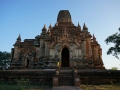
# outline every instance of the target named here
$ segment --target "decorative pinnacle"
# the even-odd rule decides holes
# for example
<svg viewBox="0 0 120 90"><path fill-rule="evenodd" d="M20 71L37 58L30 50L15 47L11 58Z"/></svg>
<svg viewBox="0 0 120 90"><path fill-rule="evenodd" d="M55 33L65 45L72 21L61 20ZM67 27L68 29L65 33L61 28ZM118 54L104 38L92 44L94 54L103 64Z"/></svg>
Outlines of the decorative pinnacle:
<svg viewBox="0 0 120 90"><path fill-rule="evenodd" d="M80 27L79 21L78 23L78 27Z"/></svg>
<svg viewBox="0 0 120 90"><path fill-rule="evenodd" d="M84 27L86 27L86 24L84 22Z"/></svg>
<svg viewBox="0 0 120 90"><path fill-rule="evenodd" d="M95 38L94 33L93 34L93 38Z"/></svg>
<svg viewBox="0 0 120 90"><path fill-rule="evenodd" d="M51 30L52 27L51 22L49 27Z"/></svg>
<svg viewBox="0 0 120 90"><path fill-rule="evenodd" d="M46 31L47 29L46 30L46 25L44 23L44 26L42 30L42 31Z"/></svg>
<svg viewBox="0 0 120 90"><path fill-rule="evenodd" d="M93 34L93 41L96 41L96 39L94 35L94 32Z"/></svg>
<svg viewBox="0 0 120 90"><path fill-rule="evenodd" d="M84 22L83 29L84 30L88 30L88 28L87 28L85 23Z"/></svg>
<svg viewBox="0 0 120 90"><path fill-rule="evenodd" d="M46 29L46 26L45 23L43 29Z"/></svg>
<svg viewBox="0 0 120 90"><path fill-rule="evenodd" d="M16 42L21 42L21 38L20 33L19 35Z"/></svg>
<svg viewBox="0 0 120 90"><path fill-rule="evenodd" d="M17 39L17 40L21 40L21 38L20 33Z"/></svg>

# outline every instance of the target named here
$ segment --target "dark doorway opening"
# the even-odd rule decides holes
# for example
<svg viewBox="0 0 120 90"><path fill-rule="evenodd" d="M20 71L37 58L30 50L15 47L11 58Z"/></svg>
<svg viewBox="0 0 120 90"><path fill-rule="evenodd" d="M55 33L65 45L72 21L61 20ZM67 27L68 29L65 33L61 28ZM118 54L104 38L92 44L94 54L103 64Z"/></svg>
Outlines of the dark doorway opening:
<svg viewBox="0 0 120 90"><path fill-rule="evenodd" d="M27 63L26 67L29 68L29 59L27 59Z"/></svg>
<svg viewBox="0 0 120 90"><path fill-rule="evenodd" d="M61 59L62 57L62 67L69 67L69 49L65 47L62 49Z"/></svg>

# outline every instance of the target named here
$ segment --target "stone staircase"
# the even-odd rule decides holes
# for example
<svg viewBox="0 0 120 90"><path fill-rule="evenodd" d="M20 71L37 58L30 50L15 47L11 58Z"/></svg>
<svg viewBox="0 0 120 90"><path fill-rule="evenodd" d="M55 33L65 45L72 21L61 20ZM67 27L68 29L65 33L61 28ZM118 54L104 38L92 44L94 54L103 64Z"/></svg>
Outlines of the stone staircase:
<svg viewBox="0 0 120 90"><path fill-rule="evenodd" d="M73 72L71 68L67 67L62 67L61 69L60 67L59 75L58 80L59 78L58 85L61 86L65 85L68 86L73 86L74 84Z"/></svg>
<svg viewBox="0 0 120 90"><path fill-rule="evenodd" d="M73 86L60 86L56 87L53 87L52 90L83 90L79 87Z"/></svg>

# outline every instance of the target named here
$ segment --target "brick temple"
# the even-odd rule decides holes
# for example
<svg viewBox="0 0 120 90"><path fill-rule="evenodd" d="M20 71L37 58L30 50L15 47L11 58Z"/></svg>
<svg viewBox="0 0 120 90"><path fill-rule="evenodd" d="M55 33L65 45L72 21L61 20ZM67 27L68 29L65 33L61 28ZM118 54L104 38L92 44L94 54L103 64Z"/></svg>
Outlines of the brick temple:
<svg viewBox="0 0 120 90"><path fill-rule="evenodd" d="M73 90L73 88L76 90L80 90L80 83L88 85L89 84L95 84L99 85L103 84L120 83L120 70L106 70L103 64L102 57L102 50L100 46L96 40L95 36L90 34L87 27L84 22L83 27L81 27L79 23L78 23L77 27L73 24L71 16L68 10L60 10L58 14L57 21L54 26L50 25L47 29L46 25L43 26L41 34L36 36L34 39L26 39L23 41L21 40L21 36L19 35L11 51L12 55L11 68L8 70L0 70L0 80L5 80L14 82L14 79L23 79L21 78L29 79L30 84L31 83L45 84L50 84L50 82L53 86L53 90L63 90L64 85L65 86L71 86L67 89L69 90ZM66 87L65 90L67 90ZM58 87L61 86L60 88Z"/></svg>
<svg viewBox="0 0 120 90"><path fill-rule="evenodd" d="M41 34L37 35L34 39L26 39L23 41L21 40L21 36L19 35L14 45L14 48L12 48L12 59L11 68L15 68L13 69L20 68L26 68L43 69L45 68L50 69L54 69L59 66L60 68L65 67L75 67L78 69L105 69L102 59L102 50L95 37L94 34L92 36L88 30L88 28L84 22L83 28L78 22L78 25L77 26L73 24L71 16L69 11L67 10L60 10L58 14L57 21L54 26L50 25L47 29L46 25L43 26Z"/></svg>

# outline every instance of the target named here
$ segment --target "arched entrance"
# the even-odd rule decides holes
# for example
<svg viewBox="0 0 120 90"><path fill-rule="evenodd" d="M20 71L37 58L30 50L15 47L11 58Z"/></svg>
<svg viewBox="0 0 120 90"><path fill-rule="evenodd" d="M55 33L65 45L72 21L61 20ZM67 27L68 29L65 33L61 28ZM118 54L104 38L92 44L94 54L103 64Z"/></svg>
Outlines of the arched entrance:
<svg viewBox="0 0 120 90"><path fill-rule="evenodd" d="M62 61L62 65L60 66L65 67L69 67L69 49L66 47L65 46L62 50L61 57Z"/></svg>

